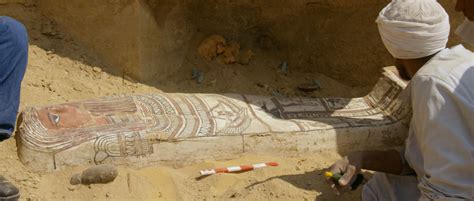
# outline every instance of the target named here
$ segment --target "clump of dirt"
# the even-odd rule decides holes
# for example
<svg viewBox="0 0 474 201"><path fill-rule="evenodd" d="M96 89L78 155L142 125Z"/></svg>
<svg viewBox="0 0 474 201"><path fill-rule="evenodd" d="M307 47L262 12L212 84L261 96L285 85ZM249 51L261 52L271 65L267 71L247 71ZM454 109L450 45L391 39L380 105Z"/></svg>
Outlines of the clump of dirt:
<svg viewBox="0 0 474 201"><path fill-rule="evenodd" d="M217 56L223 53L226 49L227 44L226 40L223 36L217 35L212 35L202 41L197 50L199 54L205 58L209 61L210 61L214 60Z"/></svg>
<svg viewBox="0 0 474 201"><path fill-rule="evenodd" d="M223 63L226 64L232 64L237 62L237 57L239 56L240 50L240 44L236 42L230 42L226 47L223 53L224 58L223 59Z"/></svg>
<svg viewBox="0 0 474 201"><path fill-rule="evenodd" d="M208 61L211 62L216 58L218 59L218 63L223 64L231 64L238 63L244 65L248 65L252 59L256 55L252 50L248 49L241 51L241 47L239 43L234 41L227 43L225 37L218 35L212 35L202 41L197 50L198 53Z"/></svg>

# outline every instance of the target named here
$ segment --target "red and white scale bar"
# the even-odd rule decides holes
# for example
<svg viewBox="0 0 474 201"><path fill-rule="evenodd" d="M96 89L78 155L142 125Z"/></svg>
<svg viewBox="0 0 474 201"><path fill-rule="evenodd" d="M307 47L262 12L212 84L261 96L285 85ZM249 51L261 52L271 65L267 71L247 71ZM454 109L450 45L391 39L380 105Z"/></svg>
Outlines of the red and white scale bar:
<svg viewBox="0 0 474 201"><path fill-rule="evenodd" d="M213 175L219 173L223 173L240 172L251 171L257 169L263 168L265 167L272 166L274 167L279 165L278 163L274 162L270 162L266 163L262 163L251 165L235 166L223 168L209 169L200 171L200 173L202 176Z"/></svg>

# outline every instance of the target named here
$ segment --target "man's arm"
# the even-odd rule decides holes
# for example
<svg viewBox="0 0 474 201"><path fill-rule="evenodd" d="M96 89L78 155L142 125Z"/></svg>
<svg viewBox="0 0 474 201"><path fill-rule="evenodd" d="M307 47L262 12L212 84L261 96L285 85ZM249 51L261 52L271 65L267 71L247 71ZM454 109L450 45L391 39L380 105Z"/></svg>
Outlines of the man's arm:
<svg viewBox="0 0 474 201"><path fill-rule="evenodd" d="M397 150L389 150L387 151L371 151L355 152L348 155L349 161L354 160L359 160L361 164L361 169L371 170L374 171L392 174L400 175L405 171L403 170L410 167L405 167L406 162L404 160L401 153Z"/></svg>

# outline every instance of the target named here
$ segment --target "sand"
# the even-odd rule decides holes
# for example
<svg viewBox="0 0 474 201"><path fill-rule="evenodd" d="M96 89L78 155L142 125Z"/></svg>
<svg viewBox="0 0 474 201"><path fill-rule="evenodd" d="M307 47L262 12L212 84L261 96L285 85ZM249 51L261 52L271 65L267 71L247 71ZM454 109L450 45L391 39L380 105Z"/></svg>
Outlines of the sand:
<svg viewBox="0 0 474 201"><path fill-rule="evenodd" d="M22 200L175 200L359 200L360 189L338 198L325 183L321 171L340 157L337 153L310 153L294 158L260 155L244 155L236 160L226 161L209 161L187 167L177 168L162 166L137 169L119 166L119 175L115 181L106 185L74 186L69 184L70 177L88 167L72 167L65 170L44 174L36 173L29 170L18 160L15 141L13 138L0 144L0 172L20 188ZM269 95L276 90L288 96L352 96L361 95L367 88L353 89L321 74L298 71L292 71L287 75L278 72L278 66L282 61L275 55L267 54L263 57L261 52L256 51L256 60L250 65L224 65L206 62L195 57L188 59L196 66L203 66L202 70L205 74L205 82L200 85L191 79L191 72L183 71L162 82L150 86L130 80L126 77L109 74L107 69L100 65L101 61L67 35L50 23L46 17L37 14L34 7L25 7L18 5L2 5L0 9L1 13L17 17L27 26L31 37L29 64L22 86L21 109L31 106L41 106L126 93L191 92L226 93L239 93ZM270 161L280 162L281 166L246 173L214 175L200 180L196 179L201 169L226 166L250 164ZM323 89L310 94L299 92L296 88L300 83L309 82L314 79L318 79Z"/></svg>

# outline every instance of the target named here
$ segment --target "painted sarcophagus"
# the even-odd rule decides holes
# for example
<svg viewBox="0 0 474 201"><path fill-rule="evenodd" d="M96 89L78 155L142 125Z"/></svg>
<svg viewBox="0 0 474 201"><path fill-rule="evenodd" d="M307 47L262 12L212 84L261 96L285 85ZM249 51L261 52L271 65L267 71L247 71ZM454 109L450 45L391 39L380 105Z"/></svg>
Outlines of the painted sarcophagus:
<svg viewBox="0 0 474 201"><path fill-rule="evenodd" d="M23 163L37 171L50 171L68 166L105 163L141 167L164 164L178 166L208 160L218 160L235 158L244 153L276 154L287 156L294 156L304 153L326 150L344 151L386 148L401 145L405 139L411 114L410 104L404 92L406 84L395 75L389 68L385 68L382 77L368 96L356 98L284 98L231 94L169 94L165 93L141 95L124 95L50 106L39 108L27 108L21 115L17 137L18 154Z"/></svg>

